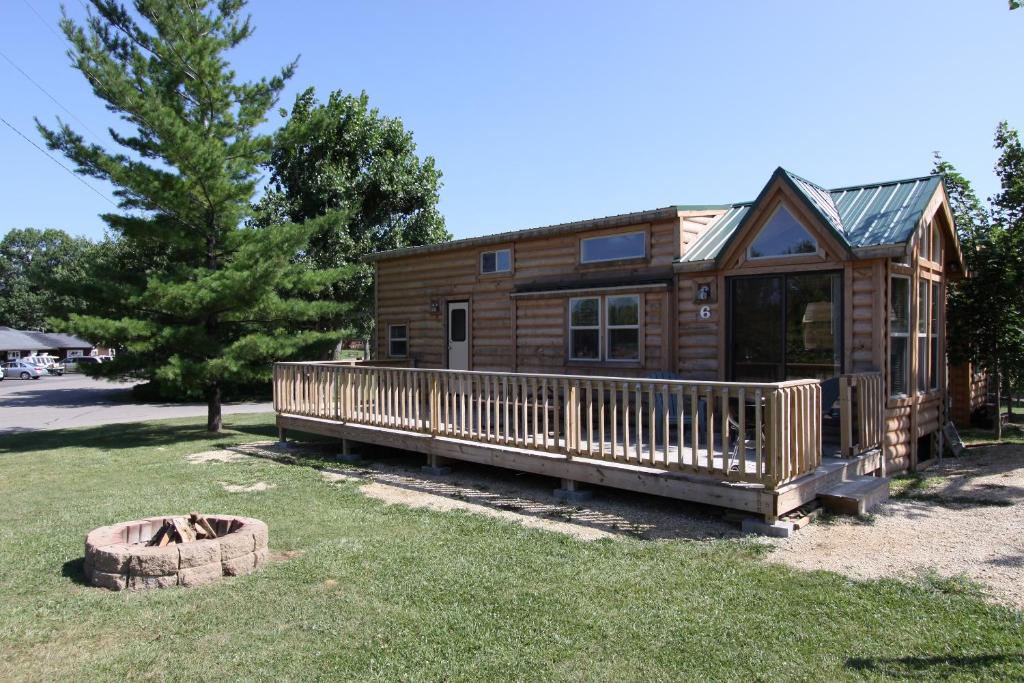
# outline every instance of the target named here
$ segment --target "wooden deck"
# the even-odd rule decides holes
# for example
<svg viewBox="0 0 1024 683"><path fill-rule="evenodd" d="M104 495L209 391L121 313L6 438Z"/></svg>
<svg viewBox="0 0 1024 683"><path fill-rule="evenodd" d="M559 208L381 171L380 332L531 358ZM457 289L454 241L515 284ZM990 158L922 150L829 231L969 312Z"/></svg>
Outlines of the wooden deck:
<svg viewBox="0 0 1024 683"><path fill-rule="evenodd" d="M279 428L420 452L429 456L477 462L581 482L615 487L748 511L770 520L814 498L830 477L829 463L864 469L864 460L822 461L821 394L817 380L757 384L455 371L324 363L282 363L275 365L275 406Z"/></svg>

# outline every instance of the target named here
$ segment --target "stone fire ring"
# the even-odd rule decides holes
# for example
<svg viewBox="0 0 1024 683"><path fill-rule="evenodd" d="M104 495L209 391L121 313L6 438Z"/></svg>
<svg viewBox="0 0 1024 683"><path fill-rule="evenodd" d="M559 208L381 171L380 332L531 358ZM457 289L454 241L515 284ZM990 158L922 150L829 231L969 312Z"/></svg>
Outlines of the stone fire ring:
<svg viewBox="0 0 1024 683"><path fill-rule="evenodd" d="M268 526L258 519L224 515L205 515L206 520L213 526L218 538L154 547L144 545L170 516L152 517L98 528L86 535L84 572L91 585L115 590L161 588L179 585L188 587L211 583L225 576L238 576L252 573L266 562L268 554Z"/></svg>

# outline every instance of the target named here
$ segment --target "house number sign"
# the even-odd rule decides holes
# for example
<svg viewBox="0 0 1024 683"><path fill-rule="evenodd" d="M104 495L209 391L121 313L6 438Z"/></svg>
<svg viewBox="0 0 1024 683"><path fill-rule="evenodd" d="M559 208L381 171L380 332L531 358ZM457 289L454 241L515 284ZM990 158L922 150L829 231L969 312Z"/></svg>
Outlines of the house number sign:
<svg viewBox="0 0 1024 683"><path fill-rule="evenodd" d="M700 319L705 320L710 319L712 315L711 310L709 306L706 305L699 308L699 315Z"/></svg>

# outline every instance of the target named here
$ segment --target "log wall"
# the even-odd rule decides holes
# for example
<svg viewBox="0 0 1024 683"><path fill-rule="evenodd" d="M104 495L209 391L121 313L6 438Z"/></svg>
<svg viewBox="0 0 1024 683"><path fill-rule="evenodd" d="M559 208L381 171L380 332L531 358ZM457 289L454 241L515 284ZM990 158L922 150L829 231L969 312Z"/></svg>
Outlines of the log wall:
<svg viewBox="0 0 1024 683"><path fill-rule="evenodd" d="M986 403L987 376L970 363L949 366L950 419L961 428L969 426L971 413Z"/></svg>
<svg viewBox="0 0 1024 683"><path fill-rule="evenodd" d="M559 373L637 375L671 369L674 320L673 262L683 248L704 230L716 211L702 217L691 212L672 220L534 238L522 238L514 243L481 246L381 259L377 263L376 358L388 359L388 325L409 325L409 356L417 367L443 368L447 366L445 312L448 301L469 301L471 326L471 369L486 371L530 371ZM600 288L610 283L627 283L613 292L641 294L642 335L642 363L577 363L568 361L568 301L571 296L614 293ZM582 238L641 230L648 232L648 258L608 264L579 264L579 243ZM512 248L513 271L505 274L480 274L479 267L480 252ZM514 291L543 289L559 290L595 288L585 294L560 292L512 297ZM636 289L629 289L629 282L639 283ZM658 280L660 285L648 286L652 280Z"/></svg>

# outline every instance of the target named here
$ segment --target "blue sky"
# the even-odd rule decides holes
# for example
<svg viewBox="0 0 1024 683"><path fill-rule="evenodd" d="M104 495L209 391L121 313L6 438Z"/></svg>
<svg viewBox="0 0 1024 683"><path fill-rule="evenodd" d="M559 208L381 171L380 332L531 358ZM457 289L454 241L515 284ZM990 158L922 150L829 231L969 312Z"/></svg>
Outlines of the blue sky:
<svg viewBox="0 0 1024 683"><path fill-rule="evenodd" d="M287 105L301 89L367 91L373 104L388 115L400 116L414 133L420 155L432 155L445 176L440 203L449 228L457 238L677 204L716 203L752 199L779 164L826 187L922 175L930 170L933 150L939 150L973 180L982 198L994 193L992 136L999 119L1024 129L1024 97L1018 54L1024 32L1024 10L1008 12L1006 0L899 0L747 2L318 2L256 0L249 5L257 33L232 56L242 77L266 75L301 53L300 67L281 103ZM14 227L55 227L95 238L103 234L99 213L113 208L9 129L0 124L0 234ZM54 25L59 15L59 3L48 0L4 0L0 5L0 50L86 124L70 119L89 138L113 120L69 64L61 41L30 8ZM0 57L0 115L41 145L32 116L52 123L63 110ZM66 0L72 17L85 15L79 0ZM88 181L109 196L109 186Z"/></svg>

